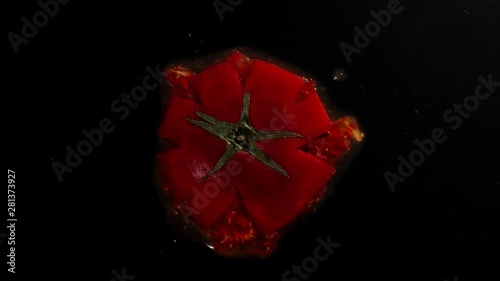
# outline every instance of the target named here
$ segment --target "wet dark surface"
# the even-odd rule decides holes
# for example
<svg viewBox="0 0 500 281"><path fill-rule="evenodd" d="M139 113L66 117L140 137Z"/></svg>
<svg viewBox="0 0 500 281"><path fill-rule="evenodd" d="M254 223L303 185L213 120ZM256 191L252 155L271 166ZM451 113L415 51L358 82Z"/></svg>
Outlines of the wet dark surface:
<svg viewBox="0 0 500 281"><path fill-rule="evenodd" d="M222 22L210 0L204 3L159 1L121 2L111 5L74 1L59 6L59 10L16 54L6 35L3 43L7 50L5 102L7 167L16 171L16 208L18 219L16 230L16 280L25 280L28 275L51 280L112 280L114 270L136 276L134 280L185 280L208 278L220 280L282 280L283 273L313 254L318 237L341 244L314 272L308 273L307 280L459 280L494 280L500 277L494 209L498 209L499 169L499 86L479 89L484 98L476 104L469 97L481 83L478 76L500 82L500 3L496 1L404 1L400 5L404 8L357 53L351 54L349 64L339 45L343 42L354 46L355 26L363 29L373 18L369 11L387 9L387 1L289 1L285 4L245 1L224 13ZM158 88L148 92L146 99L133 108L111 109L116 100L142 82L147 66L163 65L177 59L205 55L235 46L249 46L264 51L314 75L326 86L337 107L355 115L366 132L365 144L337 184L334 194L318 212L297 225L284 238L278 251L270 259L253 261L227 260L216 256L207 248L195 243L174 242L153 185L152 164L156 144L155 132L160 116L160 102ZM111 120L101 143L59 182L52 166L55 161L65 163L66 145L75 148L85 137L81 131L98 128L105 117ZM389 185L385 177L387 170L397 176L401 157L407 159L418 147L412 141L428 139L435 135L435 150L401 182ZM34 0L7 7L6 31L22 35L23 17L31 18L41 8ZM344 69L348 77L335 81L332 75L339 68ZM467 101L462 114L453 106ZM2 237L2 255L5 259L7 243ZM299 275L289 274L289 280L302 280Z"/></svg>

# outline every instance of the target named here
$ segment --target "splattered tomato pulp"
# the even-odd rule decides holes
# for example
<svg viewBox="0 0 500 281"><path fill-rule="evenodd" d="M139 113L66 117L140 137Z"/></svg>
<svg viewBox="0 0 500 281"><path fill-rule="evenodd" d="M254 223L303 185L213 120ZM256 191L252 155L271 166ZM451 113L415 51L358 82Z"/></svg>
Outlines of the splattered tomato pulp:
<svg viewBox="0 0 500 281"><path fill-rule="evenodd" d="M273 251L284 228L321 198L338 161L349 151L353 142L360 142L363 137L354 118L346 117L332 120L319 97L313 80L301 77L272 63L257 59L251 59L238 51L233 51L224 61L213 64L197 74L184 67L178 66L166 70L165 107L158 134L162 144L157 156L157 173L168 212L184 225L183 229L191 228L197 230L199 239L209 245L219 254L226 256L245 256L266 257Z"/></svg>

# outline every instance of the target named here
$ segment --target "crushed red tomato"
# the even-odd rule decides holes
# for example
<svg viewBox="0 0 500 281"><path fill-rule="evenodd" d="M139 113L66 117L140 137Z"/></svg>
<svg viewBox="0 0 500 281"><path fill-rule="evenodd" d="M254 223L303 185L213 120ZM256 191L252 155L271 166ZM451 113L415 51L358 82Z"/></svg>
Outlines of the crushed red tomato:
<svg viewBox="0 0 500 281"><path fill-rule="evenodd" d="M165 94L167 98L158 134L163 144L157 156L157 172L163 195L167 198L167 209L176 216L181 217L184 224L199 231L211 247L221 256L240 256L267 257L275 248L283 229L322 198L328 181L335 172L336 165L351 148L352 143L361 141L363 137L354 118L348 117L332 120L316 91L315 82L292 73L274 64L257 59L251 59L237 51L233 51L224 61L213 64L198 74L180 66L165 70L166 81Z"/></svg>

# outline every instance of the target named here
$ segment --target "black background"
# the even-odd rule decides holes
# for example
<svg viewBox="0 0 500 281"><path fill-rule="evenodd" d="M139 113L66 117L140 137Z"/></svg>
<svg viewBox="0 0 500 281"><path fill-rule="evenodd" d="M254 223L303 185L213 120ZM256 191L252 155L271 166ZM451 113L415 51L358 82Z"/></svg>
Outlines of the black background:
<svg viewBox="0 0 500 281"><path fill-rule="evenodd" d="M18 280L46 279L51 280L112 280L114 269L136 276L134 280L187 280L210 277L219 280L281 280L283 272L312 254L318 237L331 236L340 246L307 280L465 280L500 280L496 230L499 184L498 89L455 131L441 118L444 111L473 93L480 75L493 74L493 80L500 81L499 65L500 3L496 1L401 1L404 8L359 54L352 55L352 64L347 63L339 47L342 40L353 45L354 25L363 28L372 18L369 11L387 8L387 1L288 1L280 3L245 1L219 19L211 1L121 1L111 4L74 1L60 7L59 13L15 54L6 35L3 42L7 48L4 78L8 86L2 93L6 110L4 137L8 168L16 171L17 187L16 276ZM141 82L146 67L210 53L235 46L248 46L267 52L312 74L324 83L337 106L354 114L364 127L366 138L364 145L337 185L335 193L317 213L299 224L284 237L280 248L270 259L248 261L223 259L197 243L174 242L153 185L151 166L156 143L155 132L160 117L159 94L155 89L123 122L109 109L112 102ZM54 160L64 162L66 145L74 147L83 138L81 130L97 128L100 119L110 117L117 128L59 184L51 165ZM445 129L449 138L403 183L398 183L393 194L383 176L386 169L396 173L400 153L406 158L415 148L411 141L430 137L431 131L438 127ZM30 17L40 9L36 1L25 1L3 7L6 31L21 34L22 16ZM349 76L345 82L333 82L332 72L339 67L345 68ZM1 239L2 257L6 252L6 240Z"/></svg>

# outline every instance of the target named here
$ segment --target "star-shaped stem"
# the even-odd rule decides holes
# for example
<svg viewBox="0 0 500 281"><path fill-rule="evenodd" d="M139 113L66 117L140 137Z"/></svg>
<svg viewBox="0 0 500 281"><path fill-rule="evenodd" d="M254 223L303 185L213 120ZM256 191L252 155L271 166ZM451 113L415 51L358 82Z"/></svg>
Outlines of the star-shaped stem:
<svg viewBox="0 0 500 281"><path fill-rule="evenodd" d="M243 98L243 107L239 122L235 124L222 121L201 112L196 112L196 115L205 121L189 119L185 119L190 123L207 131L223 140L227 143L226 149L224 153L215 165L201 180L202 181L217 171L235 154L239 151L243 151L251 155L270 168L280 173L288 178L287 172L256 146L257 141L269 140L279 138L301 138L301 135L293 132L285 131L266 132L257 130L251 126L249 119L250 97L250 93L245 92Z"/></svg>

